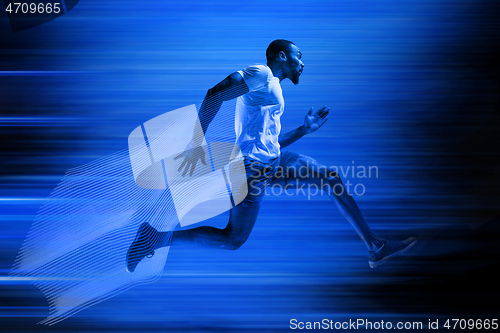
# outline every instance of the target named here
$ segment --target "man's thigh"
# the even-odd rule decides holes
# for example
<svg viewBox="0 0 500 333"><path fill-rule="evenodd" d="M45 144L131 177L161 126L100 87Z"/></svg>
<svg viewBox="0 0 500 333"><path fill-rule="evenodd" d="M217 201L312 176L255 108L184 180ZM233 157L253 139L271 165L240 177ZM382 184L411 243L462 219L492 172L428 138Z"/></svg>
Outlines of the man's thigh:
<svg viewBox="0 0 500 333"><path fill-rule="evenodd" d="M244 191L241 189L233 189L233 195L235 191L237 192L246 193L245 198L230 210L230 215L228 224L226 230L231 238L237 242L244 243L250 234L257 219L260 208L260 204L266 188L273 178L273 169L271 164L245 158L244 163L247 189ZM232 181L239 181L241 171L240 167L234 169L230 166L229 176Z"/></svg>
<svg viewBox="0 0 500 333"><path fill-rule="evenodd" d="M245 199L238 203L238 207L258 207L260 204L265 194L265 190L272 180L275 172L278 166L279 160L276 160L270 164L249 158L244 158L243 163L244 163L246 180L246 188L244 192L243 189L233 188L233 194L236 193L236 196L241 198L241 193L246 193ZM241 182L239 180L241 172L241 167L234 168L230 165L229 176L233 183Z"/></svg>

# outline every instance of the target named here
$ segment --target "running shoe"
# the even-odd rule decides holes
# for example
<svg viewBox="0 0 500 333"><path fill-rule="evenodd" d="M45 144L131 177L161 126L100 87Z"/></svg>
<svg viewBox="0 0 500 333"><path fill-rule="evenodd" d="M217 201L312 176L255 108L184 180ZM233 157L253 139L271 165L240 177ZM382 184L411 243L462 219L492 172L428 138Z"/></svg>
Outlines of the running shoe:
<svg viewBox="0 0 500 333"><path fill-rule="evenodd" d="M415 237L411 237L403 241L385 241L383 245L376 251L369 251L369 264L372 269L380 265L389 259L395 256L404 252L413 246L417 241Z"/></svg>
<svg viewBox="0 0 500 333"><path fill-rule="evenodd" d="M152 240L153 236L157 231L147 223L145 222L140 225L135 238L128 250L127 257L127 271L131 273L135 271L135 269L141 260L145 257L151 258L155 254L154 248L154 244Z"/></svg>

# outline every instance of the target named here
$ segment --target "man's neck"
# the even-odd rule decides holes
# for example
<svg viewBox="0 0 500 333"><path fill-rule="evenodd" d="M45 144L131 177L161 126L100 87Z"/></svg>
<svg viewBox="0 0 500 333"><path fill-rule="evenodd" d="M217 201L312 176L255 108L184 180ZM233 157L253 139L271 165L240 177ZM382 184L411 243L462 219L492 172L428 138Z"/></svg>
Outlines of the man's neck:
<svg viewBox="0 0 500 333"><path fill-rule="evenodd" d="M285 76L283 71L280 65L275 62L271 63L268 63L267 65L271 70L274 76L278 78L280 82L285 79Z"/></svg>

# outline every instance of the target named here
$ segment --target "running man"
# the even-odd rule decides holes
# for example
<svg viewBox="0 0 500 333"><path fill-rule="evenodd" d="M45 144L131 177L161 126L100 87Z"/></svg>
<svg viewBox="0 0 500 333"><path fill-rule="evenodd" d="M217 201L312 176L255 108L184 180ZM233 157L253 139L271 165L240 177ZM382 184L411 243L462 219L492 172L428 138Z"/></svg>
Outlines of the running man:
<svg viewBox="0 0 500 333"><path fill-rule="evenodd" d="M127 253L127 271L133 272L141 260L154 254L155 250L162 247L185 243L195 244L207 247L235 250L241 247L247 240L255 224L266 186L282 186L286 188L314 184L328 193L329 197L336 203L342 214L353 226L368 248L369 265L373 268L395 255L403 252L415 244L417 240L412 237L402 241L387 241L377 236L367 224L353 197L346 191L338 174L333 170L319 163L311 157L286 151L281 152L281 148L287 147L305 135L315 132L328 120L329 108L324 107L314 112L312 108L307 112L303 125L287 133L281 134L280 118L284 111L284 101L280 82L287 78L297 85L304 68L301 50L291 41L277 39L269 45L266 52L267 65L250 66L241 71L234 72L208 91L199 111L199 120L204 134L224 101L236 98L236 143L240 147L248 183L248 194L242 202L230 210L229 223L222 229L205 226L171 232L159 232L146 222L142 223ZM183 153L176 158L185 158L177 171L192 175L198 161L205 164L205 152L201 146L202 135L194 135L193 140Z"/></svg>

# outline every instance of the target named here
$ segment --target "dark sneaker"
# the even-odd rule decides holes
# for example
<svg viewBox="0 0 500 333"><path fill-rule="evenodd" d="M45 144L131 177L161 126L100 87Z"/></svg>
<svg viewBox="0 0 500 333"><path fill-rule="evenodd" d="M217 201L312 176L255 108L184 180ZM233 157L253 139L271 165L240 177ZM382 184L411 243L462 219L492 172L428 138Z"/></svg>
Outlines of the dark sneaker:
<svg viewBox="0 0 500 333"><path fill-rule="evenodd" d="M376 251L369 251L369 264L372 269L380 265L392 257L404 252L414 245L417 241L415 237L411 237L403 241L387 241Z"/></svg>
<svg viewBox="0 0 500 333"><path fill-rule="evenodd" d="M131 273L133 272L141 260L145 257L151 258L154 254L154 235L158 231L145 222L140 225L135 238L128 250L127 257L127 271Z"/></svg>

